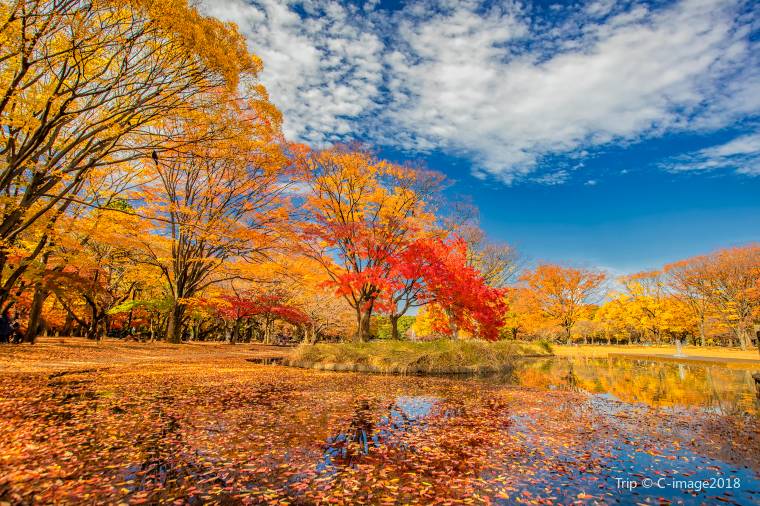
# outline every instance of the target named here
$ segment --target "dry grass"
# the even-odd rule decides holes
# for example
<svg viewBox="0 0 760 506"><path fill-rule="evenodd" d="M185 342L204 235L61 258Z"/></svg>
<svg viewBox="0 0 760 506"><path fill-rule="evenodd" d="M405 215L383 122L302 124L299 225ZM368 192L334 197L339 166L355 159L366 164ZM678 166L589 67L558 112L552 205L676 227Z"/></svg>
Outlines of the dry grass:
<svg viewBox="0 0 760 506"><path fill-rule="evenodd" d="M406 373L450 374L499 371L510 367L513 359L522 356L551 355L551 348L533 343L522 343L509 341L489 342L470 340L439 340L427 342L392 341L388 340L365 343L354 343L303 345L295 349L291 355L291 364L298 366L323 369L406 374Z"/></svg>

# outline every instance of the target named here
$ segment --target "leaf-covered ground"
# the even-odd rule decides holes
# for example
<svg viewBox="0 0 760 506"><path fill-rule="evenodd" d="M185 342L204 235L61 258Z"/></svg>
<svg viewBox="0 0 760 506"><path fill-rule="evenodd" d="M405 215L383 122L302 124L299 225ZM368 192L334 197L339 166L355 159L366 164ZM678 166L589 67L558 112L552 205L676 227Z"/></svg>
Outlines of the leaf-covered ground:
<svg viewBox="0 0 760 506"><path fill-rule="evenodd" d="M291 504L334 503L343 504L578 503L716 503L752 504L760 502L760 436L756 419L710 415L696 411L670 409L663 411L579 392L509 387L485 380L404 377L322 372L251 363L244 359L263 351L247 345L197 345L190 347L103 344L66 347L49 342L38 348L0 347L0 504L160 503ZM684 479L739 478L740 488L693 491L666 489L618 489L616 478L635 480L674 476Z"/></svg>

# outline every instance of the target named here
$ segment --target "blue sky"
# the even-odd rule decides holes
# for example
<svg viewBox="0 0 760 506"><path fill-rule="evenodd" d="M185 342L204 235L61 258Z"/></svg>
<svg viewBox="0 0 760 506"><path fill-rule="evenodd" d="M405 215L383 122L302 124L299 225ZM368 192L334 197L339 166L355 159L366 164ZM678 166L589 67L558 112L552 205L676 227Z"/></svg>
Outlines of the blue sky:
<svg viewBox="0 0 760 506"><path fill-rule="evenodd" d="M468 194L481 210L482 225L492 239L515 245L526 258L608 268L615 274L648 268L720 247L760 240L760 9L751 1L731 0L527 2L488 0L389 2L354 2L331 0L203 0L202 8L212 15L236 23L266 67L260 78L285 116L284 129L288 138L318 146L357 139L377 147L380 154L396 161L420 160L450 176L452 194Z"/></svg>

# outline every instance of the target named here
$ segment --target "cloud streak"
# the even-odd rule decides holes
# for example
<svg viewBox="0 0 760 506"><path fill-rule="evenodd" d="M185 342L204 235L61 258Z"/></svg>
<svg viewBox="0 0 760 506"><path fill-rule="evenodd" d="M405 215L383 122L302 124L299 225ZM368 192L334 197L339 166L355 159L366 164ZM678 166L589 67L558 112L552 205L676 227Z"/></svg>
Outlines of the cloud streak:
<svg viewBox="0 0 760 506"><path fill-rule="evenodd" d="M760 132L740 136L730 141L678 157L671 161L663 164L663 167L673 172L694 171L732 171L736 173L751 176L760 176Z"/></svg>

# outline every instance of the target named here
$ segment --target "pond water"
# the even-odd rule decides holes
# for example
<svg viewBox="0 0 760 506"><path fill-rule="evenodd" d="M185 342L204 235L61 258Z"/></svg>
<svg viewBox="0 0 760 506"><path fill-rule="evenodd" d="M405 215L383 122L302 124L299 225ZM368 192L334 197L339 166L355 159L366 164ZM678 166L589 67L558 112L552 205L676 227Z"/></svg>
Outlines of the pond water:
<svg viewBox="0 0 760 506"><path fill-rule="evenodd" d="M668 422L654 429L650 416L678 421L678 415L700 421L700 414L747 420L757 428L760 402L751 371L716 365L699 365L621 358L555 358L522 360L511 374L460 380L551 391L574 391L589 395L577 405L581 411L559 410L565 417L576 415L579 425L590 429L580 441L569 434L553 433L557 424L538 419L535 411L526 413L515 410L503 423L504 435L520 442L520 451L503 453L497 450L487 451L489 463L476 475L484 486L472 488L473 495L483 494L496 504L538 501L566 503L576 501L628 504L708 504L713 503L760 504L760 476L756 467L736 462L729 439L712 447L694 443L706 435L700 422L690 427L682 423L678 431ZM348 429L328 438L318 470L336 477L342 470L372 463L373 453L386 453L390 447L402 453L415 452L410 440L442 423L452 426L472 424L465 407L448 397L396 396L381 415L374 414L372 404L365 399L356 404ZM546 406L545 417L558 416L555 410Z"/></svg>
<svg viewBox="0 0 760 506"><path fill-rule="evenodd" d="M558 358L521 360L510 374L487 377L410 377L324 372L230 359L171 367L146 363L138 369L85 370L63 375L0 375L0 402L5 422L0 428L0 503L79 503L85 493L90 503L290 504L557 504L760 504L760 410L750 371L717 366L625 359Z"/></svg>
<svg viewBox="0 0 760 506"><path fill-rule="evenodd" d="M628 403L640 403L659 408L694 408L704 411L727 415L750 413L756 415L760 413L760 395L753 377L760 369L735 369L719 364L715 365L625 358L552 357L545 359L525 359L519 361L513 373L494 380L528 387L577 389L594 394L600 394Z"/></svg>

